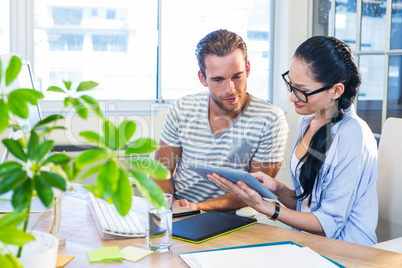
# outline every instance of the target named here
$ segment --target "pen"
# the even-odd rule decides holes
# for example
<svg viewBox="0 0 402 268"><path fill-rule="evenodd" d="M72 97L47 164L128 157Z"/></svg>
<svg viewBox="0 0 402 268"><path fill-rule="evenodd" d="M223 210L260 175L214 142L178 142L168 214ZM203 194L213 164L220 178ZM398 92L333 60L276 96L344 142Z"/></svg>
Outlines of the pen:
<svg viewBox="0 0 402 268"><path fill-rule="evenodd" d="M190 211L179 213L173 213L173 216L171 217L175 218L187 216L199 214L203 211L199 210L193 210L195 211Z"/></svg>

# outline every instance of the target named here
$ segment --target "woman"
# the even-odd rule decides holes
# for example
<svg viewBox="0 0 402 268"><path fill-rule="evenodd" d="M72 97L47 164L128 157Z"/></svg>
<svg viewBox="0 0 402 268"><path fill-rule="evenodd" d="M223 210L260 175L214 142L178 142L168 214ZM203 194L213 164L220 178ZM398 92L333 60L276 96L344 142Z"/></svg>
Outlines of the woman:
<svg viewBox="0 0 402 268"><path fill-rule="evenodd" d="M263 172L251 174L277 195L279 200L284 206L265 200L255 191L242 182L235 184L215 174L209 175L210 180L225 190L233 194L261 213L278 220L296 229L354 243L371 246L376 242L375 230L377 225L378 205L376 190L377 164L377 151L376 142L371 131L365 122L357 116L353 105L361 80L359 71L354 61L350 48L344 42L331 37L317 36L309 39L298 47L293 58L289 71L282 75L291 94L290 101L294 103L296 112L302 116L297 127L295 146L289 163L294 191Z"/></svg>

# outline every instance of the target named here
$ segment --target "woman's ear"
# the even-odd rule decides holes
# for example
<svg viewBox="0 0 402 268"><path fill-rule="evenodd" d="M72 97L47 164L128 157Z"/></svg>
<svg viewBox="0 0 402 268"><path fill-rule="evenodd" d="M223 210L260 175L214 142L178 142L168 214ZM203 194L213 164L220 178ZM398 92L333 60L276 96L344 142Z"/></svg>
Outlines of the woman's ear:
<svg viewBox="0 0 402 268"><path fill-rule="evenodd" d="M336 99L340 98L340 97L343 93L345 88L343 84L342 83L338 83L333 86L334 89L332 99L336 100Z"/></svg>

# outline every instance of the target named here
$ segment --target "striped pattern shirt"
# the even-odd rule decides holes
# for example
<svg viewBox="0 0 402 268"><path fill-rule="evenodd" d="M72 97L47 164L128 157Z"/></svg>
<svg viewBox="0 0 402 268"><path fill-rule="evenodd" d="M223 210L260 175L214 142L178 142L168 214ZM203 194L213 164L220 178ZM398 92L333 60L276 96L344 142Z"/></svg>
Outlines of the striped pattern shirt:
<svg viewBox="0 0 402 268"><path fill-rule="evenodd" d="M214 184L204 179L188 167L189 160L214 165L249 171L251 160L259 162L282 162L283 158L288 131L288 126L283 111L263 100L250 95L249 100L242 112L232 124L224 131L216 136L212 131L208 120L209 102L209 91L196 94L185 96L177 100L170 109L166 117L161 135L161 140L170 146L183 148L173 179L175 190L175 198L180 199L186 199L192 203L196 203L220 196L225 192Z"/></svg>

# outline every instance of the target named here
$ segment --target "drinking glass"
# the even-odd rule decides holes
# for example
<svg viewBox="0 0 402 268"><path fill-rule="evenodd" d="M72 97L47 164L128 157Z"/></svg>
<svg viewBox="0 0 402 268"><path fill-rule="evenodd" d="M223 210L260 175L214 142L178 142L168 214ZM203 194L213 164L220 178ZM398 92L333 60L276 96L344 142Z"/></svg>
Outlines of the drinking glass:
<svg viewBox="0 0 402 268"><path fill-rule="evenodd" d="M159 252L167 252L171 250L172 244L172 198L173 198L171 194L164 194L166 204L165 207L159 208L152 208L148 210L149 230L148 234L149 242L149 248L154 251Z"/></svg>

